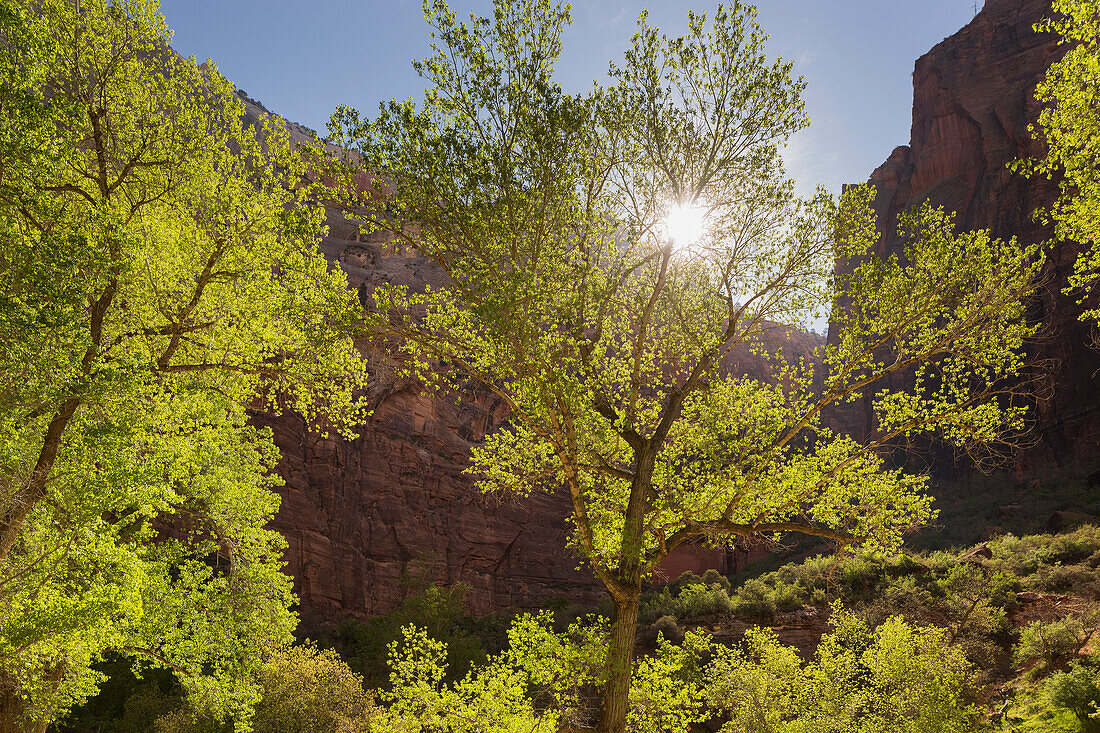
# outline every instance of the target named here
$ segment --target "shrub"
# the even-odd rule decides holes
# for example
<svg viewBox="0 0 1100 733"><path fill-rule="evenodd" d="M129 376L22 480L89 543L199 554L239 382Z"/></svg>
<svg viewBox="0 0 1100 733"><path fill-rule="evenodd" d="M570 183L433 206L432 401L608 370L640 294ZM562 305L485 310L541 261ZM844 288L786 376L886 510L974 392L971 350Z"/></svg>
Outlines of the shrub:
<svg viewBox="0 0 1100 733"><path fill-rule="evenodd" d="M926 572L927 568L921 561L914 557L904 554L899 554L888 561L886 568L887 574L894 577L905 577Z"/></svg>
<svg viewBox="0 0 1100 733"><path fill-rule="evenodd" d="M692 586L704 585L703 577L701 578L690 571L685 571L674 580L667 584L665 588L668 592L674 596L678 596L684 588Z"/></svg>
<svg viewBox="0 0 1100 733"><path fill-rule="evenodd" d="M1004 609L992 604L992 594L995 589L1011 584L1012 579L1001 572L990 574L970 564L956 564L948 570L946 576L935 581L935 589L943 595L936 605L948 616L951 642L960 637L972 637L998 632L1006 626Z"/></svg>
<svg viewBox="0 0 1100 733"><path fill-rule="evenodd" d="M1039 671L1051 668L1058 662L1075 655L1087 640L1091 629L1087 630L1081 618L1071 616L1048 624L1037 620L1024 628L1014 653L1014 659L1017 664L1025 663L1038 659L1042 662Z"/></svg>
<svg viewBox="0 0 1100 733"><path fill-rule="evenodd" d="M773 600L775 607L779 610L789 611L803 606L807 597L804 591L796 586L780 582L776 584L773 594Z"/></svg>
<svg viewBox="0 0 1100 733"><path fill-rule="evenodd" d="M652 622L664 616L675 616L678 611L678 607L667 586L659 591L643 599L639 611L640 619L644 622Z"/></svg>
<svg viewBox="0 0 1100 733"><path fill-rule="evenodd" d="M1084 526L1072 532L1055 536L1043 535L1045 543L1038 551L1038 557L1047 564L1060 564L1064 565L1075 564L1086 560L1100 548L1100 528L1093 526Z"/></svg>
<svg viewBox="0 0 1100 733"><path fill-rule="evenodd" d="M729 613L734 611L734 605L725 590L718 586L710 588L703 585L691 585L684 588L676 600L676 604L679 610L678 617L687 618L720 613Z"/></svg>
<svg viewBox="0 0 1100 733"><path fill-rule="evenodd" d="M256 706L252 724L254 733L368 733L371 721L379 713L372 696L365 691L362 678L348 667L333 650L319 650L311 645L286 648L277 653L261 670L257 680L262 690L262 697ZM233 724L195 715L190 709L184 708L158 719L155 726L157 733L221 733L233 730Z"/></svg>
<svg viewBox="0 0 1100 733"><path fill-rule="evenodd" d="M1100 688L1097 669L1075 661L1068 672L1054 673L1043 686L1043 693L1050 706L1056 710L1068 710L1078 719L1082 733L1100 733L1100 720L1090 716L1097 711L1100 701Z"/></svg>
<svg viewBox="0 0 1100 733"><path fill-rule="evenodd" d="M738 590L735 596L733 606L733 612L739 615L763 621L771 620L775 614L775 602L767 585L759 579L746 581Z"/></svg>
<svg viewBox="0 0 1100 733"><path fill-rule="evenodd" d="M1072 592L1092 598L1097 598L1100 583L1095 570L1085 565L1068 565L1064 566L1056 566L1048 570L1044 567L1040 589L1056 592Z"/></svg>
<svg viewBox="0 0 1100 733"><path fill-rule="evenodd" d="M703 584L709 587L718 586L727 592L731 591L731 585L728 579L713 569L708 569L701 578Z"/></svg>
<svg viewBox="0 0 1100 733"><path fill-rule="evenodd" d="M646 641L651 644L657 644L659 635L668 641L675 644L679 644L683 642L685 636L675 617L667 615L661 617L648 627L645 634Z"/></svg>
<svg viewBox="0 0 1100 733"><path fill-rule="evenodd" d="M934 574L942 574L947 572L949 568L956 564L956 559L955 555L945 552L940 549L929 554L925 562L927 568Z"/></svg>
<svg viewBox="0 0 1100 733"><path fill-rule="evenodd" d="M872 626L876 626L892 616L900 614L909 618L922 615L935 606L936 600L928 589L919 584L914 576L903 576L888 584L877 598L872 599L863 612L863 616Z"/></svg>
<svg viewBox="0 0 1100 733"><path fill-rule="evenodd" d="M740 648L718 647L706 673L708 699L728 717L729 723L722 729L741 732L806 733L813 731L889 731L893 733L958 733L975 730L977 710L969 702L971 667L959 649L948 644L943 630L912 626L896 615L875 629L837 605L831 618L836 630L823 636L814 659L804 665L794 648L781 645L771 631L750 630Z"/></svg>
<svg viewBox="0 0 1100 733"><path fill-rule="evenodd" d="M874 589L882 575L882 570L880 565L872 559L866 556L856 556L848 559L840 567L841 582L852 594L867 594Z"/></svg>

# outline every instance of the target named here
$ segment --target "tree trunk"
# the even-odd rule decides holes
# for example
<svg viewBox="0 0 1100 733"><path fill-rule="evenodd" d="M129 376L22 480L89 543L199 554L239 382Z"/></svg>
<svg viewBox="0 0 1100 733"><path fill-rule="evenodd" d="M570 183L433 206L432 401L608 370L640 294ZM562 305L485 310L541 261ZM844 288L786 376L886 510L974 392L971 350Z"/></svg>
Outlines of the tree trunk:
<svg viewBox="0 0 1100 733"><path fill-rule="evenodd" d="M626 722L629 709L629 695L640 601L640 585L622 599L615 598L615 615L610 636L607 661L608 667L608 678L604 693L601 716L596 733L623 733L626 728Z"/></svg>
<svg viewBox="0 0 1100 733"><path fill-rule="evenodd" d="M48 482L62 442L63 435L81 402L79 398L74 397L66 400L52 419L43 438L43 444L27 485L16 493L0 518L0 561L6 558L18 540L24 520L37 503L41 501L47 492Z"/></svg>
<svg viewBox="0 0 1100 733"><path fill-rule="evenodd" d="M0 733L23 733L19 723L23 710L23 704L17 688L12 680L0 670Z"/></svg>

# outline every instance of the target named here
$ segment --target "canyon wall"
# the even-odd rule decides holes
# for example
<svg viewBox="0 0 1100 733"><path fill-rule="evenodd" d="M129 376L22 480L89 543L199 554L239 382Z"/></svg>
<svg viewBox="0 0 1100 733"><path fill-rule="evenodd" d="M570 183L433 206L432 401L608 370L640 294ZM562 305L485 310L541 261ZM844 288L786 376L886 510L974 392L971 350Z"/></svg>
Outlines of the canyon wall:
<svg viewBox="0 0 1100 733"><path fill-rule="evenodd" d="M910 145L897 148L869 178L877 190L876 210L882 235L876 246L878 255L900 254L904 245L896 233L897 214L925 200L956 212L959 230L988 229L997 237L1017 237L1023 244L1049 239L1053 231L1039 222L1033 212L1053 201L1058 193L1056 184L1043 178L1026 179L1008 169L1010 161L1045 154L1028 130L1040 111L1032 91L1061 50L1054 35L1037 33L1032 26L1051 10L1049 0L988 0L972 22L917 60L913 76L914 98ZM1042 366L1040 379L1049 398L1038 403L1034 411L1033 445L1017 451L1012 468L1017 485L1026 485L1053 471L1068 475L1089 475L1100 463L1100 412L1095 375L1100 371L1100 353L1093 347L1094 327L1077 319L1083 308L1062 291L1080 248L1074 243L1061 243L1051 248L1044 271L1045 285L1030 305L1029 316L1044 325L1031 350ZM847 431L863 435L874 428L868 400L838 422ZM972 473L966 463L953 464L949 453L935 450L932 471L950 481Z"/></svg>

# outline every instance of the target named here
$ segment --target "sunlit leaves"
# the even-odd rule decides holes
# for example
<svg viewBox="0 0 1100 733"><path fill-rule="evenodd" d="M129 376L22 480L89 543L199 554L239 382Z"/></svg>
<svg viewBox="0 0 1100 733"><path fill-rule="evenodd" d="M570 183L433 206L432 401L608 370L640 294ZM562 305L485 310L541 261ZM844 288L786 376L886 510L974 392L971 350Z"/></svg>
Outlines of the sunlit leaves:
<svg viewBox="0 0 1100 733"><path fill-rule="evenodd" d="M876 224L869 187L854 187L838 203L824 191L800 201L783 171L780 149L808 121L790 62L768 60L753 8L737 2L710 15L691 14L685 37L664 37L642 17L626 59L611 68L611 85L567 96L552 79L568 13L544 0L498 1L492 18L461 21L442 1L425 5L438 44L432 57L415 66L430 86L424 100L385 104L373 121L341 109L329 125L333 138L351 148L347 168L373 180L373 192L349 199L367 229L383 231L437 263L446 279L440 288L379 287L367 326L402 353L407 371L434 389L453 389L473 378L495 393L509 411L509 420L472 452L472 467L485 491L569 491L573 543L611 593L619 613L609 648L604 729L622 729L641 581L677 546L690 541L725 542L798 530L844 543L896 548L906 530L933 517L922 479L889 467L878 451L914 434L941 436L958 445L1009 438L1020 422L1019 405L1001 384L1021 371L1020 347L1032 331L1019 323L1040 262L1033 248L953 231L949 215L921 207L901 222L910 246L903 257L875 257ZM790 331L833 306L840 332L824 350L825 375L778 353ZM856 439L835 435L822 424L827 407L875 394L876 432ZM676 249L664 217L676 205L704 209L706 228L690 246ZM733 350L769 360L771 376L753 380L730 373ZM852 275L834 276L836 258L851 259ZM915 388L897 387L915 373ZM686 727L690 715L666 724Z"/></svg>
<svg viewBox="0 0 1100 733"><path fill-rule="evenodd" d="M812 661L804 665L794 648L783 646L770 631L750 630L741 648L719 647L707 671L709 684L706 693L710 703L729 712L730 720L722 730L733 733L767 730L783 733L860 731L870 733L937 731L956 733L973 730L977 711L967 701L970 667L961 649L948 645L944 632L936 627L914 627L899 617L891 617L874 630L852 613L834 605L831 621L834 631L823 636Z"/></svg>
<svg viewBox="0 0 1100 733"><path fill-rule="evenodd" d="M231 714L245 727L256 690L252 675L266 651L287 640L291 626L289 581L279 571L283 540L264 528L278 507L273 470L278 457L270 432L248 425L249 408L296 409L313 428L348 433L363 411L353 393L364 382L363 365L349 335L361 313L340 270L330 270L316 248L324 216L304 178L305 164L279 121L266 118L248 128L233 86L212 67L181 58L167 47L168 33L154 3L142 0L5 2L0 7L2 122L0 126L0 677L0 694L20 698L24 722L47 721L94 689L96 676L88 666L109 651L173 670L197 707L216 716Z"/></svg>
<svg viewBox="0 0 1100 733"><path fill-rule="evenodd" d="M1023 347L1037 328L1024 319L1024 298L1034 289L1044 260L1038 246L1020 246L1015 239L997 240L984 231L956 233L952 216L925 203L902 215L898 230L907 243L904 256L857 258L853 273L840 278L841 307L835 312L841 338L825 353L830 369L826 389L848 396L871 390L879 430L905 436L933 431L959 447L1013 440L1023 426L1025 392ZM858 252L858 241L873 242L869 209L871 190L863 187L847 196L847 222L840 236L846 250ZM911 386L886 390L873 387L875 375L912 373Z"/></svg>
<svg viewBox="0 0 1100 733"><path fill-rule="evenodd" d="M1045 213L1054 222L1057 235L1063 239L1079 242L1085 248L1076 261L1067 292L1076 292L1084 303L1100 274L1100 125L1100 3L1095 0L1055 0L1050 18L1037 26L1037 30L1057 33L1067 50L1063 58L1052 65L1036 90L1037 100L1046 103L1033 130L1047 146L1047 156L1041 160L1020 161L1015 167L1026 174L1039 174L1058 179L1062 195ZM1100 310L1094 304L1087 307L1080 317L1100 319Z"/></svg>

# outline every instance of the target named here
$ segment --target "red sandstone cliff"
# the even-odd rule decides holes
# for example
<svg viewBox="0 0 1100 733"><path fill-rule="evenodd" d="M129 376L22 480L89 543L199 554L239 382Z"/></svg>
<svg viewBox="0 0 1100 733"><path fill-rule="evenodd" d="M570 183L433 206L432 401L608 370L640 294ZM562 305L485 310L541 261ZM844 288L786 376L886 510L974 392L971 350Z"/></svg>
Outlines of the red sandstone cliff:
<svg viewBox="0 0 1100 733"><path fill-rule="evenodd" d="M927 199L957 213L959 230L990 229L997 237L1017 236L1021 242L1030 243L1050 238L1051 230L1037 222L1032 212L1054 200L1058 188L1048 180L1022 178L1006 167L1017 158L1043 156L1042 146L1034 142L1027 128L1037 117L1039 108L1031 92L1060 52L1054 36L1034 32L1033 25L1050 10L1050 0L987 0L984 8L968 25L917 60L913 76L914 94L912 136L908 147L900 147L869 177L878 190L876 205L882 236L876 248L881 255L902 251L896 232L897 213ZM1100 370L1100 353L1090 346L1093 327L1077 319L1083 308L1061 292L1080 247L1075 244L1062 244L1052 249L1046 267L1047 284L1030 308L1031 316L1045 325L1034 355L1049 365L1041 376L1051 390L1051 398L1036 409L1035 446L1019 452L1016 458L1017 477L1025 480L1052 468L1076 475L1089 474L1100 462L1100 407L1095 376ZM872 429L869 404L840 420L844 428L859 434ZM950 474L941 457L937 472Z"/></svg>

